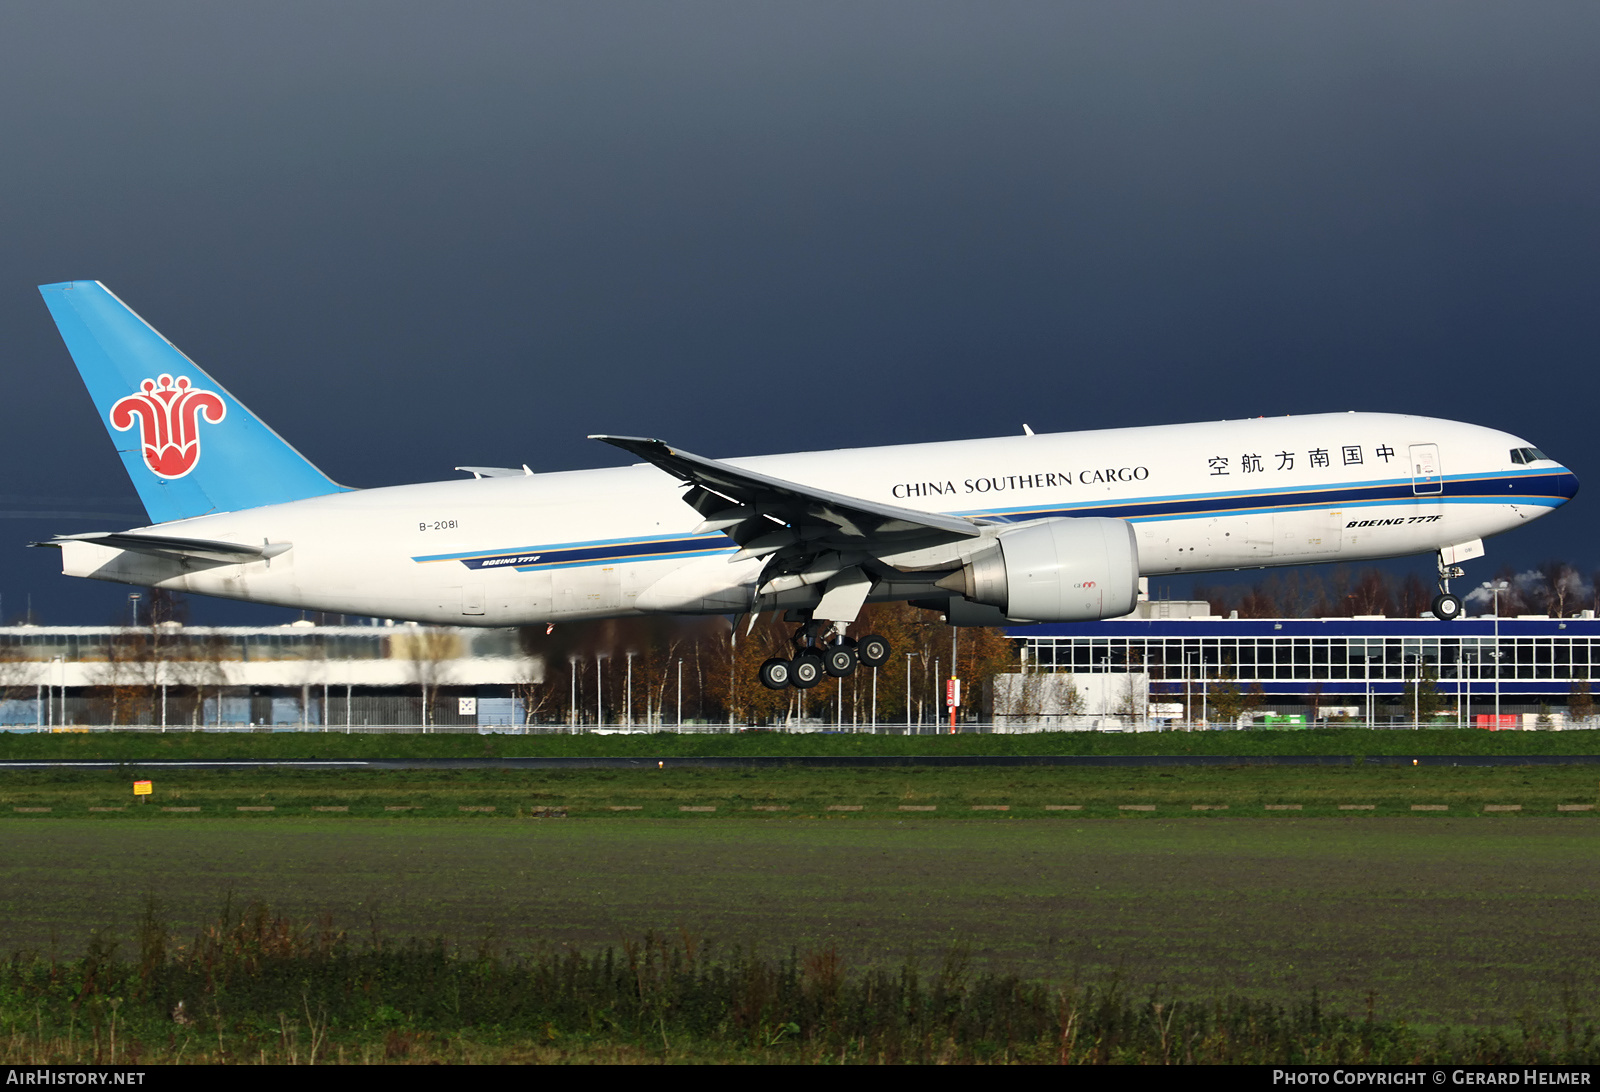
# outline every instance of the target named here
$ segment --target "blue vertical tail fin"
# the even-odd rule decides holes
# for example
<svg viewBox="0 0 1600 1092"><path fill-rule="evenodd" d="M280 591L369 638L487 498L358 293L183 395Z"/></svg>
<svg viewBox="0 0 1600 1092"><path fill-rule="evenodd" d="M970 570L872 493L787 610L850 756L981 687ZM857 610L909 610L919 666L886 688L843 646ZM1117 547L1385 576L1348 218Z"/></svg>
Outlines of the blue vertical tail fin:
<svg viewBox="0 0 1600 1092"><path fill-rule="evenodd" d="M40 286L40 291L153 524L292 501L343 490L98 281L76 281Z"/></svg>

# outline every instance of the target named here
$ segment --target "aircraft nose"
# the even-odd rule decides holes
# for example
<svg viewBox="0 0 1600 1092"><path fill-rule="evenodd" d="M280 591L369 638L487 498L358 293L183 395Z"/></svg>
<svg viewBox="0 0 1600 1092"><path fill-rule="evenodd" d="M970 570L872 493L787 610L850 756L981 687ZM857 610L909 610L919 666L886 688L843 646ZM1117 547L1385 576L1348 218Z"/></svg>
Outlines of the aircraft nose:
<svg viewBox="0 0 1600 1092"><path fill-rule="evenodd" d="M1575 474L1568 467L1560 466L1556 475L1555 490L1556 495L1562 498L1562 504L1575 497L1579 489L1579 482Z"/></svg>

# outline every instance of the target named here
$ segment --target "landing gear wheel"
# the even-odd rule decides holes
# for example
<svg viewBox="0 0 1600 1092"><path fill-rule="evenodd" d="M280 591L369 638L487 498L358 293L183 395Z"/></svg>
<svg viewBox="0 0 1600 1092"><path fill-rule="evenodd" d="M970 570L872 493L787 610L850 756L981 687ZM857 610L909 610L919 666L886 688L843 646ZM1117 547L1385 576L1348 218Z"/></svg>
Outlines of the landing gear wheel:
<svg viewBox="0 0 1600 1092"><path fill-rule="evenodd" d="M825 674L824 661L815 652L805 652L790 662L791 685L799 689L809 689L821 682Z"/></svg>
<svg viewBox="0 0 1600 1092"><path fill-rule="evenodd" d="M775 690L781 690L787 688L790 684L793 675L791 661L780 658L770 658L763 663L758 671L759 680L765 687Z"/></svg>
<svg viewBox="0 0 1600 1092"><path fill-rule="evenodd" d="M859 639L857 643L857 652L860 663L873 668L881 666L887 662L891 653L891 646L885 638L875 635L867 635Z"/></svg>
<svg viewBox="0 0 1600 1092"><path fill-rule="evenodd" d="M1449 594L1441 594L1432 601L1431 609L1436 619L1447 621L1455 620L1461 616L1463 608L1461 600L1456 596Z"/></svg>
<svg viewBox="0 0 1600 1092"><path fill-rule="evenodd" d="M827 674L837 678L847 677L855 671L858 659L856 650L846 645L834 645L827 648L824 653L824 663Z"/></svg>

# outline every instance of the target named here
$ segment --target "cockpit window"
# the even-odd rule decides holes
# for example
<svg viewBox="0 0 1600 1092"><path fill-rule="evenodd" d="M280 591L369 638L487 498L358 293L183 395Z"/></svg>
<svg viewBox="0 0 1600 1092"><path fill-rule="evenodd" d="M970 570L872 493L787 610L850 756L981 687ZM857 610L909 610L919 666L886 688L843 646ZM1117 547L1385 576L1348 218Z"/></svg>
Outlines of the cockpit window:
<svg viewBox="0 0 1600 1092"><path fill-rule="evenodd" d="M1510 454L1512 463L1521 465L1539 461L1551 461L1547 455L1537 448L1523 448L1511 449Z"/></svg>
<svg viewBox="0 0 1600 1092"><path fill-rule="evenodd" d="M1524 464L1526 460L1523 449L1510 449L1510 457L1512 462L1519 465Z"/></svg>

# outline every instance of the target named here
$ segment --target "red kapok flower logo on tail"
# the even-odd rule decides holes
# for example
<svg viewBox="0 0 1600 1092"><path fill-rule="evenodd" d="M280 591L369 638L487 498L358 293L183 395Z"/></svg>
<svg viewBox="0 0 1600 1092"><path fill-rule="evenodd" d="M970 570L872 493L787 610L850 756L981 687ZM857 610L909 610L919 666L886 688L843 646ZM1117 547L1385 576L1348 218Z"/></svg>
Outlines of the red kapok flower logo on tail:
<svg viewBox="0 0 1600 1092"><path fill-rule="evenodd" d="M113 405L109 417L112 428L127 432L137 421L141 431L143 457L149 468L159 477L171 479L181 478L193 470L200 456L199 421L215 424L224 420L226 405L216 393L193 389L188 377L180 376L175 382L169 374L162 374L156 380L146 379L141 383L141 392L122 398Z"/></svg>

